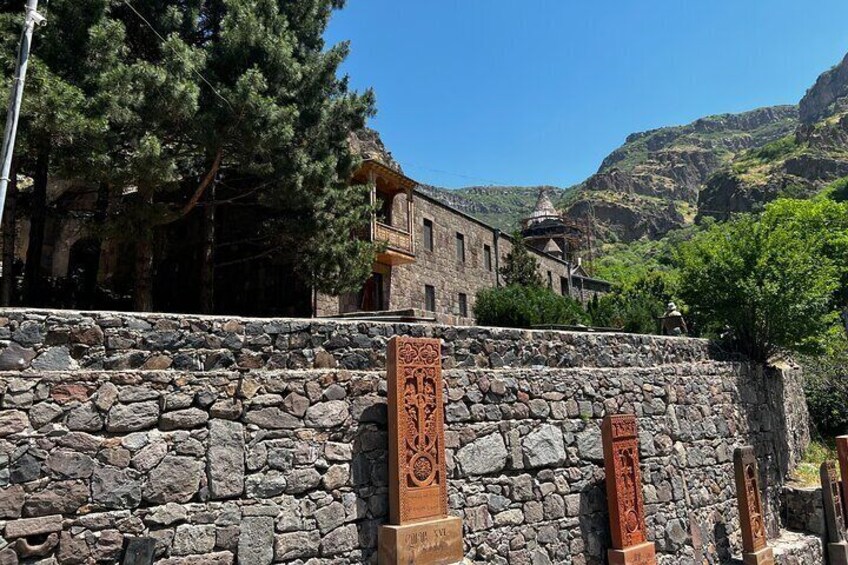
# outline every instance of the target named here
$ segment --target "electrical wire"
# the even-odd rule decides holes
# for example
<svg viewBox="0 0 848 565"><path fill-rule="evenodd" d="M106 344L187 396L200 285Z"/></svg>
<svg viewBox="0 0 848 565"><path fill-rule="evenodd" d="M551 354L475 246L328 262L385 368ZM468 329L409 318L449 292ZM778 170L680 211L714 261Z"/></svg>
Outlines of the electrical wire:
<svg viewBox="0 0 848 565"><path fill-rule="evenodd" d="M167 42L166 38L162 36L142 14L131 4L129 0L123 0L123 2L160 40L165 45ZM221 94L200 72L193 68L190 70L201 79L215 94L219 98L226 103L229 108L234 111L235 109L228 99Z"/></svg>

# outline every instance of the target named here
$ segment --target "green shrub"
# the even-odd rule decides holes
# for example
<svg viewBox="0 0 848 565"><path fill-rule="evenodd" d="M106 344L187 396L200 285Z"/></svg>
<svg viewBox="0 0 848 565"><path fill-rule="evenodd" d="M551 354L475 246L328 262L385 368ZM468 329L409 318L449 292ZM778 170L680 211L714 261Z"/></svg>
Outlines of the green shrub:
<svg viewBox="0 0 848 565"><path fill-rule="evenodd" d="M588 306L588 312L593 326L617 328L627 332L649 334L656 333L659 329L658 318L663 315L667 303L673 299L674 273L657 271L643 274L627 284L619 287L599 299L595 296Z"/></svg>
<svg viewBox="0 0 848 565"><path fill-rule="evenodd" d="M818 356L803 356L798 359L804 370L804 387L811 421L821 436L830 437L848 433L848 364L848 351L844 350L839 352Z"/></svg>
<svg viewBox="0 0 848 565"><path fill-rule="evenodd" d="M587 317L579 302L571 298L558 295L548 288L543 287L511 285L506 287L482 290L477 295L474 307L474 313L478 323L482 325L505 327L528 328L541 325L573 325L587 323Z"/></svg>

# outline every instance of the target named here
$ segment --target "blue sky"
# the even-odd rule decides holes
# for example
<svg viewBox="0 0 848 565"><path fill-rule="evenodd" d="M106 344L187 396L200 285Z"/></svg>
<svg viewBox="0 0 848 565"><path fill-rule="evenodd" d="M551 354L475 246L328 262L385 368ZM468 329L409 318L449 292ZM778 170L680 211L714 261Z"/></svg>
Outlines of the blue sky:
<svg viewBox="0 0 848 565"><path fill-rule="evenodd" d="M819 74L840 61L848 49L848 3L844 0L593 0L349 0L346 8L336 14L326 35L329 42L350 39L352 52L344 67L356 89L375 88L379 114L372 122L407 174L422 182L449 187L479 184L551 185L570 186L596 171L602 159L632 132L689 122L706 115L747 110L768 105L796 103Z"/></svg>

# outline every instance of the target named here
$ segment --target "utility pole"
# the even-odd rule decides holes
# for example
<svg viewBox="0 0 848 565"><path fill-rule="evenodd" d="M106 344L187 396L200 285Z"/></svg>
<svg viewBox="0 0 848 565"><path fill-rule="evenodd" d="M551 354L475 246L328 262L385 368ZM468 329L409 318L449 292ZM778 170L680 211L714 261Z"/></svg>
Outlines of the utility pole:
<svg viewBox="0 0 848 565"><path fill-rule="evenodd" d="M18 51L16 71L11 91L3 141L0 151L2 158L2 167L0 167L0 223L2 223L3 212L10 176L10 172L24 86L27 70L33 32L36 25L46 25L46 18L37 12L38 0L27 0L25 21Z"/></svg>

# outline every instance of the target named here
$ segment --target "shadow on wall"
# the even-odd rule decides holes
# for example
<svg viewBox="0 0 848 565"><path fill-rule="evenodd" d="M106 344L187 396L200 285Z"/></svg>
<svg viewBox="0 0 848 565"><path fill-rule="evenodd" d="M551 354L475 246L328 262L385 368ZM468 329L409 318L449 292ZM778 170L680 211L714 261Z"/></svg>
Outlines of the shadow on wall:
<svg viewBox="0 0 848 565"><path fill-rule="evenodd" d="M586 485L580 493L579 519L580 539L585 545L582 552L587 559L587 565L600 565L606 562L606 549L612 547L611 532L610 534L605 480L602 478Z"/></svg>
<svg viewBox="0 0 848 565"><path fill-rule="evenodd" d="M352 445L351 480L353 484L357 517L368 517L368 519L356 521L360 548L363 553L363 562L369 562L378 545L378 530L381 525L387 522L389 511L388 486L388 455L387 406L385 397L374 396L363 396L361 400L372 403L362 405L361 414L356 419L358 423Z"/></svg>
<svg viewBox="0 0 848 565"><path fill-rule="evenodd" d="M751 438L750 443L756 447L761 484L765 485L763 503L766 516L766 524L769 537L777 537L782 526L780 506L781 493L789 473L797 465L810 441L806 404L802 401L787 401L785 397L787 384L786 372L799 370L791 367L770 367L754 366L746 368L742 366L737 372L737 382L741 397L740 407L743 411ZM793 383L800 379L788 379ZM790 395L800 391L789 391ZM796 395L794 399L803 398Z"/></svg>

